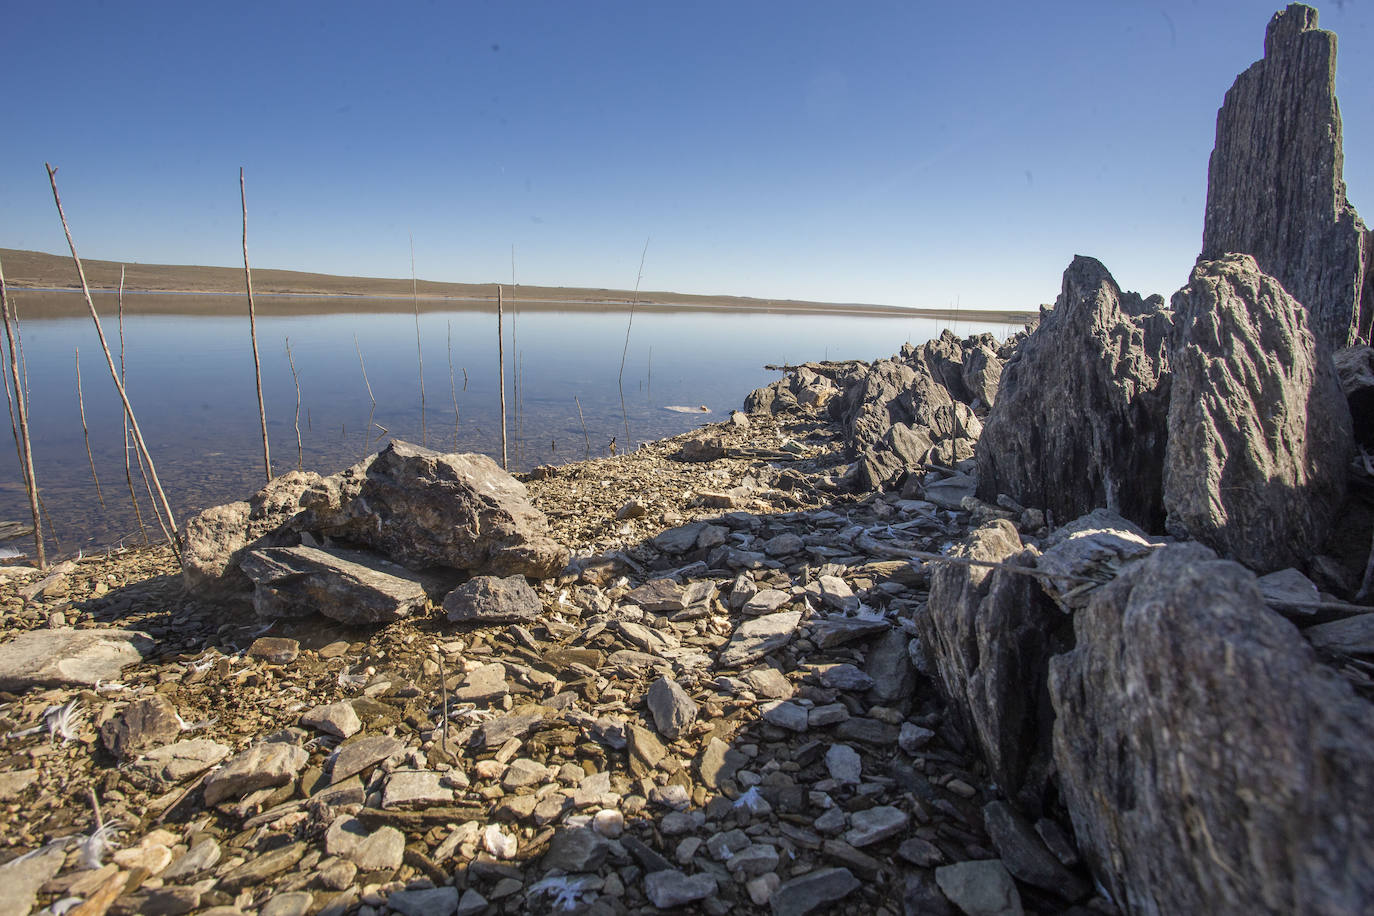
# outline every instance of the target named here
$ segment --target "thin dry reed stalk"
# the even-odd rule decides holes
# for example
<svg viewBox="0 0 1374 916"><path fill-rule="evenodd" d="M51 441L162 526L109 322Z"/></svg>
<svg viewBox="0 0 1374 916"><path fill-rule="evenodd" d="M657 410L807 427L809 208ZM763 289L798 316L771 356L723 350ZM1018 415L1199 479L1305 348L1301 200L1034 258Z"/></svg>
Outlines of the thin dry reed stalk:
<svg viewBox="0 0 1374 916"><path fill-rule="evenodd" d="M413 237L411 233L410 238L410 247L412 282L412 300L414 312L417 346L417 358L419 373L422 438L422 446L427 445L425 394L419 313L418 308L418 298Z"/></svg>
<svg viewBox="0 0 1374 916"><path fill-rule="evenodd" d="M500 399L500 414L502 457L502 470L508 470L507 430L507 410L505 390L504 361L504 345L503 322L504 311L502 287L498 284L497 288L498 316L498 368Z"/></svg>
<svg viewBox="0 0 1374 916"><path fill-rule="evenodd" d="M354 336L355 346L359 360L363 379L368 392L371 403L375 409L376 400L367 377L365 366L358 342L356 333Z"/></svg>
<svg viewBox="0 0 1374 916"><path fill-rule="evenodd" d="M265 413L259 354L256 337L255 322L255 312L247 245L247 225L246 192L243 167L240 172L242 216L242 242L244 266L250 324L250 336L254 361L256 383L261 425L265 475L269 482L273 477L270 460L270 451Z"/></svg>
<svg viewBox="0 0 1374 916"><path fill-rule="evenodd" d="M132 470L129 455L130 446L129 435L128 413L124 412L122 419L123 435L123 453L126 478L133 508L140 533L145 544L149 541L132 481ZM120 378L122 383L126 381L126 358L123 313L123 298L125 275L125 268L121 265L121 275L117 299L117 312L120 347Z"/></svg>
<svg viewBox="0 0 1374 916"><path fill-rule="evenodd" d="M523 436L523 367L518 342L518 300L516 282L515 247L512 243L511 250L512 299L512 347L515 364L513 375L514 425L517 467L521 463Z"/></svg>
<svg viewBox="0 0 1374 916"><path fill-rule="evenodd" d="M456 384L452 356L451 321L446 322L447 328L447 349L451 396L455 415L454 424L454 450L456 451L458 447L459 423L459 409L456 397Z"/></svg>
<svg viewBox="0 0 1374 916"><path fill-rule="evenodd" d="M650 239L646 238L646 242L643 249L632 300L618 378L618 385L625 429L625 436L628 449L630 440L628 424L628 416L625 406L623 390L623 375L635 310L637 303L638 292L642 278L643 267Z"/></svg>
<svg viewBox="0 0 1374 916"><path fill-rule="evenodd" d="M85 446L91 471L99 502L103 511L105 507L102 491L94 462L89 439L89 434L84 407L84 397L81 379L79 355L79 348L75 348L75 371L79 410Z"/></svg>
<svg viewBox="0 0 1374 916"><path fill-rule="evenodd" d="M33 521L36 558L40 569L46 568L47 563L30 440L26 399L21 383L18 361L18 352L11 321L11 311L2 266L0 266L0 313L3 317L4 328L9 351L9 372L14 385L17 422L16 448L25 480Z"/></svg>
<svg viewBox="0 0 1374 916"><path fill-rule="evenodd" d="M108 368L129 418L135 441L147 466L147 471L157 491L170 532L168 538L173 550L179 554L180 549L175 536L179 534L172 509L156 473L155 466L116 368L94 305L81 261L77 253L67 220L61 202L55 178L56 169L45 163L49 176L55 202L81 283L84 296L106 359Z"/></svg>
<svg viewBox="0 0 1374 916"><path fill-rule="evenodd" d="M294 425L298 448L298 470L303 468L303 452L300 427L299 426L299 415L301 403L301 397L298 377L288 337L285 337L285 348L288 362L292 375L296 393L296 400L294 420Z"/></svg>
<svg viewBox="0 0 1374 916"><path fill-rule="evenodd" d="M585 420L578 396L575 395L575 401L577 408L579 417L584 435L584 440L586 448L586 457L590 460L590 442Z"/></svg>

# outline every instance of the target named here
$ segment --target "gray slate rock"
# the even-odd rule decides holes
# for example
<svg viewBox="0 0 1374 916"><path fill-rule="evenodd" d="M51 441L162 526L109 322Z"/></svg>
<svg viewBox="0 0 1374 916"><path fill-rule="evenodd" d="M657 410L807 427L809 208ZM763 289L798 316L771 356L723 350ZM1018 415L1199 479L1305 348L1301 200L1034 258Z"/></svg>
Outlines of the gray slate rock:
<svg viewBox="0 0 1374 916"><path fill-rule="evenodd" d="M1032 824L1005 802L1000 800L987 803L983 809L984 826L1006 869L1017 879L1056 894L1070 901L1077 901L1090 894L1091 886L1077 875L1067 869L1061 861L1052 854Z"/></svg>
<svg viewBox="0 0 1374 916"><path fill-rule="evenodd" d="M505 666L499 662L492 662L478 667L468 672L463 682L452 694L457 702L485 702L508 694L510 690L505 678Z"/></svg>
<svg viewBox="0 0 1374 916"><path fill-rule="evenodd" d="M404 751L404 744L392 736L380 735L359 737L346 742L340 746L334 757L331 771L331 782L336 784Z"/></svg>
<svg viewBox="0 0 1374 916"><path fill-rule="evenodd" d="M5 890L0 896L0 916L28 916L34 905L36 896L43 884L55 876L64 863L66 855L62 845L50 845L0 865L0 886Z"/></svg>
<svg viewBox="0 0 1374 916"><path fill-rule="evenodd" d="M261 742L236 755L207 777L204 783L204 798L206 806L213 806L223 801L239 798L257 789L282 785L292 780L308 761L308 753L302 749L284 742Z"/></svg>
<svg viewBox="0 0 1374 916"><path fill-rule="evenodd" d="M1316 9L1293 3L1273 16L1265 33L1264 57L1238 76L1218 113L1215 146L1210 159L1201 259L1212 260L1234 252L1251 254L1265 273L1275 277L1310 314L1309 327L1330 348L1349 346L1358 334L1368 335L1374 304L1374 240L1347 199L1343 171L1342 125L1335 93L1336 35L1319 29Z"/></svg>
<svg viewBox="0 0 1374 916"><path fill-rule="evenodd" d="M1353 431L1357 443L1367 448L1374 448L1374 347L1359 345L1339 350L1333 353L1333 361L1352 416Z"/></svg>
<svg viewBox="0 0 1374 916"><path fill-rule="evenodd" d="M543 611L542 601L521 575L514 575L503 578L483 575L476 577L454 589L444 600L443 609L451 622L482 625L516 623L536 619Z"/></svg>
<svg viewBox="0 0 1374 916"><path fill-rule="evenodd" d="M703 872L689 876L675 869L664 869L648 873L644 880L645 893L654 906L660 909L669 909L707 898L715 894L717 887L717 880L711 874Z"/></svg>
<svg viewBox="0 0 1374 916"><path fill-rule="evenodd" d="M1129 566L1074 616L1076 646L1051 662L1050 683L1055 710L1054 747L1062 794L1083 856L1112 898L1133 912L1274 912L1292 909L1294 900L1305 914L1360 912L1374 896L1374 812L1353 800L1374 797L1374 710L1335 672L1321 664L1290 622L1268 609L1253 574L1194 543L1166 547Z"/></svg>
<svg viewBox="0 0 1374 916"><path fill-rule="evenodd" d="M1105 506L1149 531L1160 531L1164 520L1161 469L1164 463L1169 397L1167 346L1169 319L1162 297L1123 293L1105 267L1094 259L1077 255L1064 274L1062 290L1053 308L1009 360L1003 372L996 404L988 415L977 449L979 498L992 504L1003 493L1025 507L1047 510L1059 524Z"/></svg>
<svg viewBox="0 0 1374 916"><path fill-rule="evenodd" d="M722 667L739 667L757 660L790 642L795 636L801 617L800 610L770 614L744 621L736 629L729 642L720 654L719 663Z"/></svg>
<svg viewBox="0 0 1374 916"><path fill-rule="evenodd" d="M818 869L782 883L769 900L774 916L801 916L822 911L846 897L860 887L860 882L846 867Z"/></svg>
<svg viewBox="0 0 1374 916"><path fill-rule="evenodd" d="M248 551L241 560L240 567L254 584L253 602L256 613L265 618L300 617L318 613L350 625L390 622L406 617L426 606L428 598L419 578L401 567L364 552L297 546Z"/></svg>
<svg viewBox="0 0 1374 916"><path fill-rule="evenodd" d="M459 892L457 888L448 886L427 889L394 891L387 896L386 903L390 909L404 916L452 916L458 911L459 901Z"/></svg>
<svg viewBox="0 0 1374 916"><path fill-rule="evenodd" d="M1050 656L1068 646L1068 618L1044 594L1034 578L1001 570L935 563L927 609L915 617L919 639L936 687L949 704L950 718L981 752L994 781L1024 809L1038 812L1050 772L1050 709L1045 677ZM951 556L1030 567L1036 565L1037 551L1023 546L1013 524L1000 518L977 529L950 551Z"/></svg>
<svg viewBox="0 0 1374 916"><path fill-rule="evenodd" d="M1354 447L1349 411L1327 349L1309 332L1303 308L1274 279L1263 274L1249 255L1231 255L1195 266L1189 285L1174 295L1175 331L1171 358L1175 375L1168 417L1169 439L1164 462L1164 498L1170 533L1193 538L1262 573L1301 563L1321 545L1344 498L1348 460Z"/></svg>
<svg viewBox="0 0 1374 916"><path fill-rule="evenodd" d="M1020 896L1011 877L999 859L967 861L937 868L935 872L936 881L941 892L967 916L1021 916L1024 912Z"/></svg>
<svg viewBox="0 0 1374 916"><path fill-rule="evenodd" d="M850 820L850 830L844 834L844 840L856 849L872 845L897 835L905 829L910 821L909 815L897 808L889 805L882 805L852 813Z"/></svg>
<svg viewBox="0 0 1374 916"><path fill-rule="evenodd" d="M42 628L22 632L0 646L0 690L20 692L36 687L95 686L97 681L117 681L123 669L140 661L155 645L153 639L144 632L115 629L78 630L67 628Z"/></svg>
<svg viewBox="0 0 1374 916"><path fill-rule="evenodd" d="M1328 623L1316 625L1303 630L1303 634L1315 647L1348 655L1374 655L1374 613L1367 613Z"/></svg>
<svg viewBox="0 0 1374 916"><path fill-rule="evenodd" d="M656 727L660 734L670 740L675 740L697 720L698 706L676 681L666 677L660 677L648 690L646 699Z"/></svg>
<svg viewBox="0 0 1374 916"><path fill-rule="evenodd" d="M599 869L606 860L609 853L609 844L605 837L586 827L574 828L562 827L556 831L541 861L541 866L546 869L557 869L569 873L593 872Z"/></svg>
<svg viewBox="0 0 1374 916"><path fill-rule="evenodd" d="M352 704L344 699L336 702L315 707L302 715L301 722L303 726L315 728L340 738L349 738L361 730L362 723Z"/></svg>

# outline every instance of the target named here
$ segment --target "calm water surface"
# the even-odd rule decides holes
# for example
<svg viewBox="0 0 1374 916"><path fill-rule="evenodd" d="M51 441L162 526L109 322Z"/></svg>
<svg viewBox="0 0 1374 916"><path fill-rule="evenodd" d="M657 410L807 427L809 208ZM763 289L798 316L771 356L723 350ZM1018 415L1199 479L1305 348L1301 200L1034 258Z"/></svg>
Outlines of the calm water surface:
<svg viewBox="0 0 1374 916"><path fill-rule="evenodd" d="M366 302L291 298L261 304L257 327L273 467L277 473L297 466L296 389L285 349L288 338L300 387L300 461L305 468L331 474L396 438L500 457L496 314L480 305L420 313L424 378L423 430L414 315L390 304L369 313ZM186 306L168 305L173 297L129 295L125 299L127 391L179 523L192 511L245 496L263 483L261 441L246 311L242 298L174 297ZM779 377L762 366L822 359L874 359L894 354L907 340L919 344L950 326L959 334L988 331L1005 338L1009 326L896 317L664 310L641 306L633 317L624 369L623 396L631 443L674 435L728 415L750 391ZM20 291L13 295L22 316L23 352L27 363L36 474L58 540L51 545L65 553L139 539L125 475L120 405L90 317L41 317L56 312L71 314L79 297ZM613 437L620 451L627 445L618 378L630 312L611 307L603 310L526 311L504 319L511 470L608 454ZM0 452L0 521L30 519L16 454L9 443ZM83 439L76 384L78 347L87 426L105 505L97 497ZM118 359L118 330L101 297L103 326ZM135 469L135 482L145 519L151 524L147 495ZM706 406L711 413L683 414L666 408ZM359 363L360 350L376 405L372 405Z"/></svg>

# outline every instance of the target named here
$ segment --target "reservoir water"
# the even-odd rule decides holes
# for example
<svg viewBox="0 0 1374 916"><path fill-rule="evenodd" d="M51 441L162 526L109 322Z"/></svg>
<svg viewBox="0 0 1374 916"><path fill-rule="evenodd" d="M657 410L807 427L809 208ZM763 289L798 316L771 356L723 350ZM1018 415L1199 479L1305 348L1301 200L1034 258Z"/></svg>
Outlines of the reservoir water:
<svg viewBox="0 0 1374 916"><path fill-rule="evenodd" d="M753 312L640 305L632 316L625 305L534 306L517 302L504 315L508 448L511 471L605 455L635 443L672 435L727 417L749 391L780 377L763 366L826 359L876 359L950 329L961 335L989 331L1002 339L1017 328L1002 324L857 314ZM501 459L496 311L489 303L422 302L418 325L424 377L423 422L415 318L409 301L286 297L261 299L256 322L273 470L278 473L298 466L296 404L299 381L300 464L330 474L399 438L446 450L481 452ZM126 389L178 522L201 508L246 496L263 483L262 448L245 300L241 297L125 294ZM140 540L125 476L121 407L89 315L79 295L18 290L10 295L21 316L36 474L55 535L49 548L64 554ZM0 449L0 521L30 519L16 452L11 443ZM97 294L103 329L118 362L119 337L112 295ZM88 437L105 505L98 499L83 438L76 379L78 348ZM134 466L135 489L149 525L148 496ZM673 407L706 408L708 412L680 412ZM288 339L296 377L286 356Z"/></svg>

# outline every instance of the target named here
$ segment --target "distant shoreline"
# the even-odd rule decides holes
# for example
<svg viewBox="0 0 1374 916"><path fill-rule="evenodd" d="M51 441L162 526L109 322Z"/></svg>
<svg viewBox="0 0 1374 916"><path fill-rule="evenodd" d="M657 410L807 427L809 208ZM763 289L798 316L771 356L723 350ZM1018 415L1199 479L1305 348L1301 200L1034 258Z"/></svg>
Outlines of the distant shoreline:
<svg viewBox="0 0 1374 916"><path fill-rule="evenodd" d="M634 304L659 312L703 311L843 315L943 320L993 324L1022 324L1036 317L1036 311L930 309L860 303L837 303L648 291L636 295L628 290L562 287L506 286L508 302L518 309L537 311L573 310L624 311ZM118 291L121 269L125 270L125 294L136 297L176 297L183 302L196 297L244 297L242 268L117 263L109 261L82 261L93 294L112 295ZM409 310L412 300L410 279L352 277L270 269L253 270L254 299L277 300L267 311L274 314L326 312L332 308L288 309L281 300L313 299L331 303L358 302L385 303L389 306L369 311ZM0 249L8 290L47 296L62 296L81 291L70 257L24 250ZM460 303L496 310L495 284L445 283L420 280L414 298L422 311L435 311ZM211 306L178 310L155 307L146 301L125 304L131 313L217 313ZM72 312L64 303L44 302L35 317Z"/></svg>

